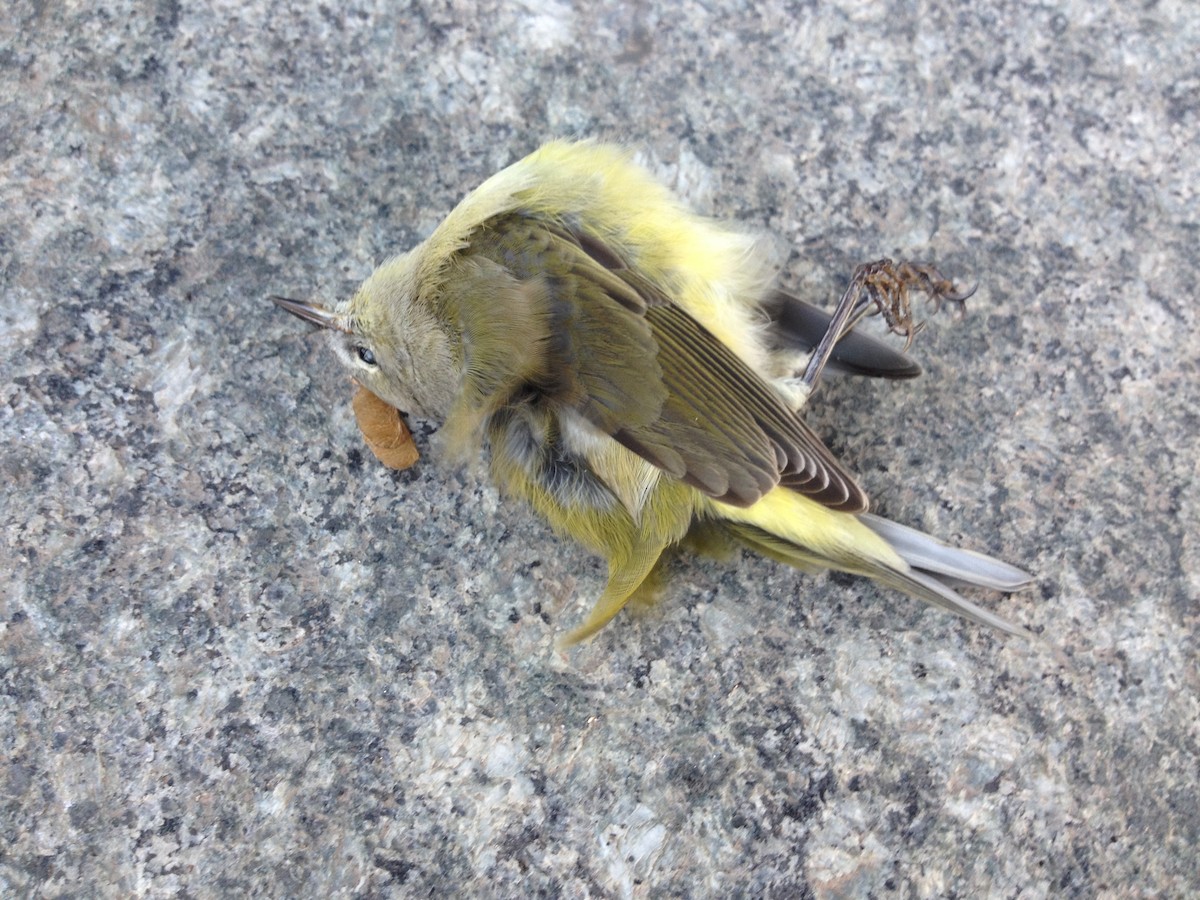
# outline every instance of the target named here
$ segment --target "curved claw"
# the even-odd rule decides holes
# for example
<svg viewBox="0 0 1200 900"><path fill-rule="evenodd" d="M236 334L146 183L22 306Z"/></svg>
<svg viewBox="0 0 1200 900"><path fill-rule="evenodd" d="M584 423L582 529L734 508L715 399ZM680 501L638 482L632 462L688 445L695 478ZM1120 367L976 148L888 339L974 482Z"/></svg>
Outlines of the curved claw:
<svg viewBox="0 0 1200 900"><path fill-rule="evenodd" d="M950 302L962 304L977 292L979 285L978 281L968 289L957 293L943 295L940 299Z"/></svg>

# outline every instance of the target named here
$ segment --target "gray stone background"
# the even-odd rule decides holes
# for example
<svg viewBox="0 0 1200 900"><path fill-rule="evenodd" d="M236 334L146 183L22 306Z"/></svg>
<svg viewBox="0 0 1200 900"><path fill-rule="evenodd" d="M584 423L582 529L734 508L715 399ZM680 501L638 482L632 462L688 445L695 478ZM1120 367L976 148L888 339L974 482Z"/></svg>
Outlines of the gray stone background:
<svg viewBox="0 0 1200 900"><path fill-rule="evenodd" d="M0 636L0 895L515 896L1179 896L1200 890L1197 478L1197 218L1200 13L1190 4L863 4L472 4L13 2L0 13L0 425L3 429ZM991 634L857 579L799 574L756 558L679 561L665 602L563 655L554 647L603 587L604 567L497 494L475 474L438 467L428 426L417 426L423 462L404 474L383 470L362 446L349 409L350 385L309 330L265 301L271 293L336 300L385 256L418 240L481 178L559 134L620 139L696 207L778 236L789 285L831 306L856 263L893 253L931 260L979 290L964 320L936 315L913 349L928 375L909 384L832 383L817 397L811 420L889 516L1024 565L1038 576L1032 590L986 602L1046 637L1062 656Z"/></svg>

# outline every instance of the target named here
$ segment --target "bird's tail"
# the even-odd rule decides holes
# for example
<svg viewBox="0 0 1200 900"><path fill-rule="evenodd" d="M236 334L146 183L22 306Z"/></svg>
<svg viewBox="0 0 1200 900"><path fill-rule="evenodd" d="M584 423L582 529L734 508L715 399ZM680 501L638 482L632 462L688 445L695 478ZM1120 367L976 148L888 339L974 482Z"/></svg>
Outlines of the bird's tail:
<svg viewBox="0 0 1200 900"><path fill-rule="evenodd" d="M777 488L748 509L713 504L724 526L738 541L768 557L804 569L832 569L865 576L969 620L1024 638L1034 638L1027 630L961 596L952 585L956 583L1011 592L1029 583L1033 578L1017 568L982 554L951 546L927 534L870 514L853 515L831 510L791 490Z"/></svg>

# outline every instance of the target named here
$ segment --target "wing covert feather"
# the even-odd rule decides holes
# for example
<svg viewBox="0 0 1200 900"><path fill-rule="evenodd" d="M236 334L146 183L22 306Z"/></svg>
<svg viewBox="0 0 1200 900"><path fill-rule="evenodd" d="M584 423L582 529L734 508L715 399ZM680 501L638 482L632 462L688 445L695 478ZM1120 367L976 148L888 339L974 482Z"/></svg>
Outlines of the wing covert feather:
<svg viewBox="0 0 1200 900"><path fill-rule="evenodd" d="M716 499L736 506L750 506L780 483L831 508L855 512L867 509L866 495L810 428L754 370L661 289L625 264L621 253L596 235L581 235L562 225L514 215L484 226L487 234L471 243L522 280L541 281L540 295L551 308L545 383L537 387L549 402L570 405L598 428L657 467Z"/></svg>

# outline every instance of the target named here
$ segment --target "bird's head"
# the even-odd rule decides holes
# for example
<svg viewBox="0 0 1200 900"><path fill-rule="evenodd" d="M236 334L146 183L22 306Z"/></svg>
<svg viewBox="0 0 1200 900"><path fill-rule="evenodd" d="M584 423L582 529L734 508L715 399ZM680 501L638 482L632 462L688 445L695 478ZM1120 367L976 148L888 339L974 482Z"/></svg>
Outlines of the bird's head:
<svg viewBox="0 0 1200 900"><path fill-rule="evenodd" d="M331 346L340 361L364 387L404 413L440 422L448 415L457 394L461 373L459 343L454 326L417 292L408 254L383 263L360 287L351 298L330 309L311 302L272 297L277 306L326 330Z"/></svg>

